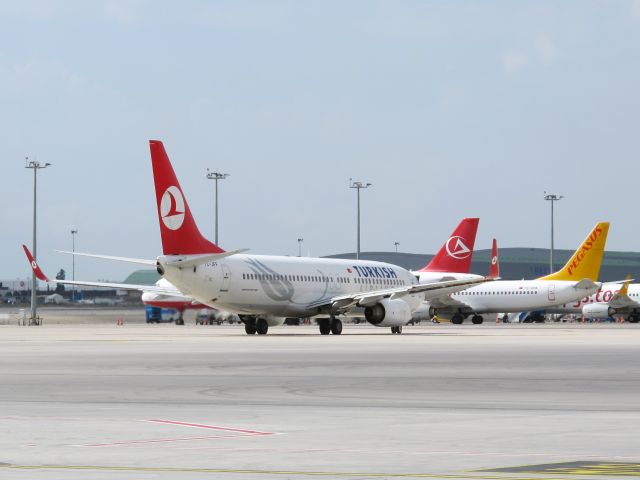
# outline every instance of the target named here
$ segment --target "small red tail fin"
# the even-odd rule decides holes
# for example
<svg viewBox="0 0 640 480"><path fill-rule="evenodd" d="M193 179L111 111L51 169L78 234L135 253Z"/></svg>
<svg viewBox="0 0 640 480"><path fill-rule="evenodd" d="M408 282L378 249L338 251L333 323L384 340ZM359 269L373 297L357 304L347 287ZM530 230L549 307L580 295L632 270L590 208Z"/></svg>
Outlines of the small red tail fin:
<svg viewBox="0 0 640 480"><path fill-rule="evenodd" d="M450 272L455 273L469 273L477 230L479 222L479 218L465 218L459 224L453 233L429 263L418 271Z"/></svg>
<svg viewBox="0 0 640 480"><path fill-rule="evenodd" d="M491 278L496 279L500 277L499 259L498 254L497 240L494 238L493 240L491 256L489 273L488 277Z"/></svg>
<svg viewBox="0 0 640 480"><path fill-rule="evenodd" d="M44 274L40 268L36 261L27 247L23 244L22 246L24 250L29 262L31 267L35 273L37 278L42 281L49 282L49 280Z"/></svg>
<svg viewBox="0 0 640 480"><path fill-rule="evenodd" d="M155 140L150 140L150 148L156 195L158 216L160 227L163 250L164 255L180 255L218 253L225 251L206 239L200 232L193 218L183 192L161 141Z"/></svg>

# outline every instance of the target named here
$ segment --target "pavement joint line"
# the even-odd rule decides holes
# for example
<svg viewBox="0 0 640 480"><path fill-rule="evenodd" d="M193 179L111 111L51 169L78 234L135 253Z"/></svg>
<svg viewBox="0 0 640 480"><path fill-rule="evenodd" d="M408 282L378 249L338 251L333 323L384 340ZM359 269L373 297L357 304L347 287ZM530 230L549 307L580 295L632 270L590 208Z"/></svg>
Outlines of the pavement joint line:
<svg viewBox="0 0 640 480"><path fill-rule="evenodd" d="M456 474L416 473L390 473L356 472L308 471L284 470L245 469L203 468L157 467L111 466L81 465L30 465L0 464L0 469L35 470L87 470L110 471L151 472L184 473L217 473L238 474L312 476L332 476L353 478L362 477L407 478L431 478L475 480L570 480L569 477L551 477L547 476L541 477L508 476Z"/></svg>

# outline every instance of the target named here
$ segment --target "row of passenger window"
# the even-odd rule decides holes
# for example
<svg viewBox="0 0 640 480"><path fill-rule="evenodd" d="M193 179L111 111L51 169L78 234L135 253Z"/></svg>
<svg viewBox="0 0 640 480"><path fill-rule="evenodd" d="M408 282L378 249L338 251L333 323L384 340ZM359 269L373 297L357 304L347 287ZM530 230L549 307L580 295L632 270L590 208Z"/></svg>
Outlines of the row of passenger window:
<svg viewBox="0 0 640 480"><path fill-rule="evenodd" d="M242 280L286 280L296 282L320 282L324 283L329 282L333 282L334 278L330 277L313 275L288 275L266 274L244 273L242 275ZM354 278L353 283L359 284L376 285L405 285L405 281L398 279L374 278ZM351 284L353 279L347 277L336 277L336 281L340 283Z"/></svg>

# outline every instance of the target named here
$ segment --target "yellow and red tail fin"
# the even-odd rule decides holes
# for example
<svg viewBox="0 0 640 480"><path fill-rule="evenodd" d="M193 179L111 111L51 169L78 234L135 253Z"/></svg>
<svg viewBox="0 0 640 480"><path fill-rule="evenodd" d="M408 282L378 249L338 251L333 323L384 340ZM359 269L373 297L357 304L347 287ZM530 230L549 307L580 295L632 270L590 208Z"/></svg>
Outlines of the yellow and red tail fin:
<svg viewBox="0 0 640 480"><path fill-rule="evenodd" d="M599 274L609 228L609 222L599 222L589 234L581 245L575 252L563 268L549 275L539 278L541 280L555 280L578 281L585 279L596 281L598 280Z"/></svg>

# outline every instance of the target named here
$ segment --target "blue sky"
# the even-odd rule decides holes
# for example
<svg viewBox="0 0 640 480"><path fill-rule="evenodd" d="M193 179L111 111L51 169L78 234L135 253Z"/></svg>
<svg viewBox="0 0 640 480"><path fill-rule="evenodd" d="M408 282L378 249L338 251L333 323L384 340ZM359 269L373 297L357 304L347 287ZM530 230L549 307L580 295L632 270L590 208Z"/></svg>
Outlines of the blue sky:
<svg viewBox="0 0 640 480"><path fill-rule="evenodd" d="M23 277L30 273L19 246L31 242L31 171L23 168L25 155L54 165L39 175L39 260L47 272L70 267L70 259L52 251L71 247L71 228L78 228L76 250L148 258L161 254L147 139L162 138L202 231L213 237L213 184L204 177L208 167L230 173L220 190L220 244L227 249L250 247L253 253L297 255L297 237L304 237L304 252L316 256L355 250L355 191L347 188L349 177L374 183L363 195L362 250L392 250L396 240L406 252L433 252L463 216L481 217L477 248L488 248L494 235L502 246L548 247L550 206L541 199L545 190L566 195L556 208L556 247L574 249L597 220L612 220L608 249L639 251L637 210L640 142L640 1L582 1L555 2L300 1L152 1L0 2L0 109L2 184L0 279ZM76 278L122 279L132 266L82 259L77 262Z"/></svg>

